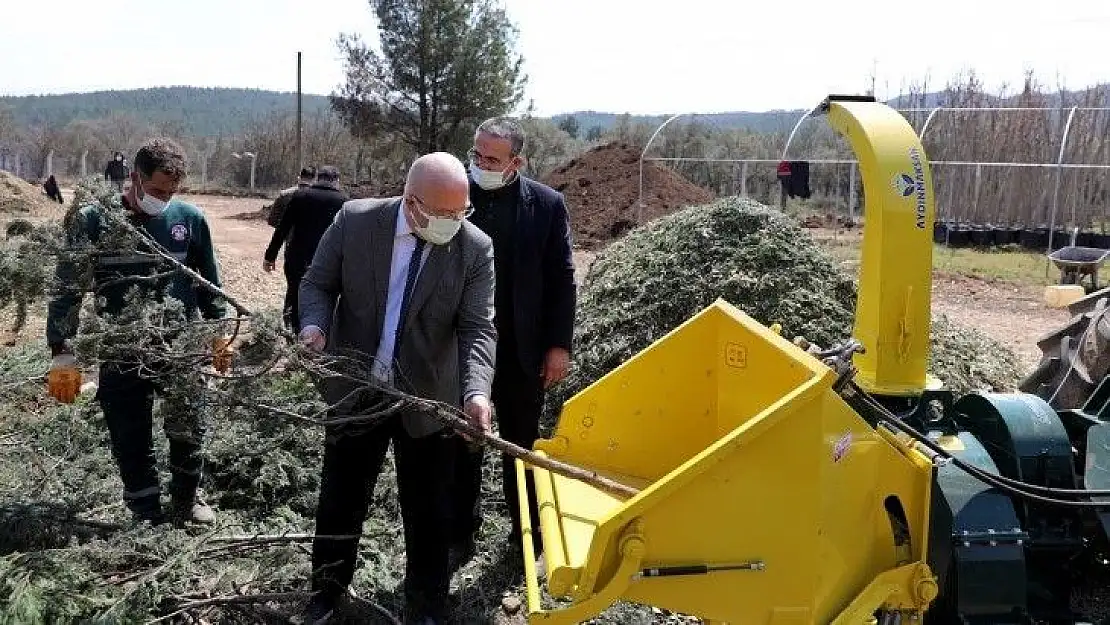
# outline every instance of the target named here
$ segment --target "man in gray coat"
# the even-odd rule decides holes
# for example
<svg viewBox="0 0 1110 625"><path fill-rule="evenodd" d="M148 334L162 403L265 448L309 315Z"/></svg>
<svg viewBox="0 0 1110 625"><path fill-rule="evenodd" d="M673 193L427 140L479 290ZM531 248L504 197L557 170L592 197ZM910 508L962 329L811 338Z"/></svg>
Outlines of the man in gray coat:
<svg viewBox="0 0 1110 625"><path fill-rule="evenodd" d="M311 349L351 357L375 383L462 408L472 424L490 432L490 397L495 354L493 250L490 238L464 219L470 214L467 171L459 160L445 152L422 156L410 166L403 197L347 201L323 237L300 287L301 341ZM406 547L406 623L439 623L447 619L451 499L453 475L454 432L426 413L412 411L391 415L372 426L328 426L316 523L317 536L359 536L373 488L391 441L394 449ZM313 545L312 599L306 607L306 621L325 622L352 579L359 539L316 538ZM336 417L365 413L382 404L382 393L341 379L321 382L322 391Z"/></svg>

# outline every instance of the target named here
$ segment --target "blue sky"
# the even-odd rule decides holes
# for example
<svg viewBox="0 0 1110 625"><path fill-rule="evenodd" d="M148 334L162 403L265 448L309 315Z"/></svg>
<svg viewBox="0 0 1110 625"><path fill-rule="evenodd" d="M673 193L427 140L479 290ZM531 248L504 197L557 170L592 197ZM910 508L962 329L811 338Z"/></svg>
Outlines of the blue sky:
<svg viewBox="0 0 1110 625"><path fill-rule="evenodd" d="M1099 0L1038 1L958 0L899 3L865 0L841 3L809 1L685 0L679 3L644 0L504 0L520 31L519 51L524 54L530 78L528 92L541 115L583 109L637 113L694 112L810 107L830 92L861 92L875 71L879 96L895 96L904 85L927 77L937 88L958 72L974 69L989 86L1020 83L1024 70L1031 69L1052 88L1060 78L1069 89L1110 80L1105 43L1110 37L1110 2ZM357 31L374 40L374 21L366 0L191 0L175 3L117 0L110 11L98 0L50 0L36 2L6 1L0 24L0 94L52 93L181 84L295 90L295 53L303 50L305 92L328 93L343 77L335 41L337 33Z"/></svg>

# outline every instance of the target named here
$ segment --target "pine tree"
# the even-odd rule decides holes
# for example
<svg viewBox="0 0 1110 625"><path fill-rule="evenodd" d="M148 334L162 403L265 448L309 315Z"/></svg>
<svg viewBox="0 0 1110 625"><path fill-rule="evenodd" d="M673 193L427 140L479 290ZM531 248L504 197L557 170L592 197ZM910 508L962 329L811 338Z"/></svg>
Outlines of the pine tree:
<svg viewBox="0 0 1110 625"><path fill-rule="evenodd" d="M469 132L485 118L510 112L521 100L526 79L522 72L523 59L514 52L516 29L502 9L491 0L370 0L378 21L381 53L368 47L357 34L343 34L338 44L346 60L346 82L330 101L354 134L367 139L391 134L420 154L440 150L460 152L469 145Z"/></svg>

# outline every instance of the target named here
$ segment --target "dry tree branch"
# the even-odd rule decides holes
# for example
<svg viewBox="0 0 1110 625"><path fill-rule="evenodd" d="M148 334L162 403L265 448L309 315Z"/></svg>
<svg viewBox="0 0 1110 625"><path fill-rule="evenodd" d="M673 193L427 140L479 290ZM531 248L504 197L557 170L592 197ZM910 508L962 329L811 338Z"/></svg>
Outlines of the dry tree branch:
<svg viewBox="0 0 1110 625"><path fill-rule="evenodd" d="M416 409L427 413L457 433L530 464L574 480L581 481L618 496L634 497L640 490L586 469L543 456L502 439L470 424L462 410L444 403L422 398L376 383L372 376L354 377L348 374L340 374L326 366L320 367L321 356L299 346L297 338L283 331L282 335L289 342L294 353L292 359L320 377L344 377L356 384L355 392L366 390L375 391L394 400L390 405L370 412L323 420L306 417L288 411L265 407L275 413L320 425L336 425L344 423L366 423L381 420L406 408ZM187 267L148 235L111 212L105 211L112 222L131 235L140 239L153 251L192 279L196 284L230 303L241 317L252 317L251 311L220 287L215 285Z"/></svg>
<svg viewBox="0 0 1110 625"><path fill-rule="evenodd" d="M235 555L242 556L248 552L275 546L288 545L298 546L318 540L349 540L356 539L360 542L371 543L375 538L390 534L390 531L370 534L354 535L337 535L302 533L250 536L246 535L218 537L213 538L209 541L217 544L200 551L196 559L200 561Z"/></svg>
<svg viewBox="0 0 1110 625"><path fill-rule="evenodd" d="M142 625L153 625L170 620L174 617L193 610L211 607L231 607L254 606L273 602L278 603L303 602L311 598L311 593L303 591L230 595L223 595L214 597L191 599L184 597L177 598L182 602L176 610L160 617L147 621ZM394 623L400 624L400 620L389 611L379 604L359 596L348 588L348 594L352 600L365 604Z"/></svg>
<svg viewBox="0 0 1110 625"><path fill-rule="evenodd" d="M210 539L210 542L219 543L253 543L260 544L273 543L306 542L319 538L333 540L349 540L359 538L368 538L364 535L323 535L303 533L291 533L287 534L265 534L217 536Z"/></svg>
<svg viewBox="0 0 1110 625"><path fill-rule="evenodd" d="M206 607L219 606L245 605L274 602L282 602L303 601L311 597L309 592L299 592L263 593L244 595L226 595L203 599L186 600L174 611L160 617L148 621L143 625L154 625L171 619L188 611Z"/></svg>
<svg viewBox="0 0 1110 625"><path fill-rule="evenodd" d="M417 397L378 383L371 378L359 378L347 373L342 373L338 376L357 383L361 389L369 389L408 405L407 408L414 409L429 415L456 432L482 444L522 460L528 464L546 469L552 472L590 485L616 495L631 498L640 490L592 471L538 454L486 432L470 423L463 412L456 407L439 401ZM343 422L362 422L379 419L380 411L341 418ZM301 350L306 368L311 370L319 355L307 350ZM338 375L334 370L325 367L318 374L334 377ZM337 423L338 420L328 419L325 424Z"/></svg>

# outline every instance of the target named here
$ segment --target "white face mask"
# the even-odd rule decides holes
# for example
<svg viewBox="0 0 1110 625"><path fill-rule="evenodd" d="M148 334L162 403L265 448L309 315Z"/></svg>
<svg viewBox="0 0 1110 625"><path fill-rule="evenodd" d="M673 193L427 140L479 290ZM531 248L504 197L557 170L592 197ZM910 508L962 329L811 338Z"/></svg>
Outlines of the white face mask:
<svg viewBox="0 0 1110 625"><path fill-rule="evenodd" d="M168 202L156 198L149 194L144 193L142 198L139 199L139 204L142 211L147 214L153 216L158 216L166 209ZM143 192L141 183L137 189L136 195Z"/></svg>
<svg viewBox="0 0 1110 625"><path fill-rule="evenodd" d="M421 227L417 224L413 224L414 232L420 237L433 244L442 245L450 241L460 229L462 224L461 220L457 220L450 218L432 216L413 206L414 210L424 217L428 222L425 227Z"/></svg>
<svg viewBox="0 0 1110 625"><path fill-rule="evenodd" d="M473 179L482 189L489 190L494 190L505 186L506 182L503 172L482 170L476 163L471 163L470 168L470 173Z"/></svg>

